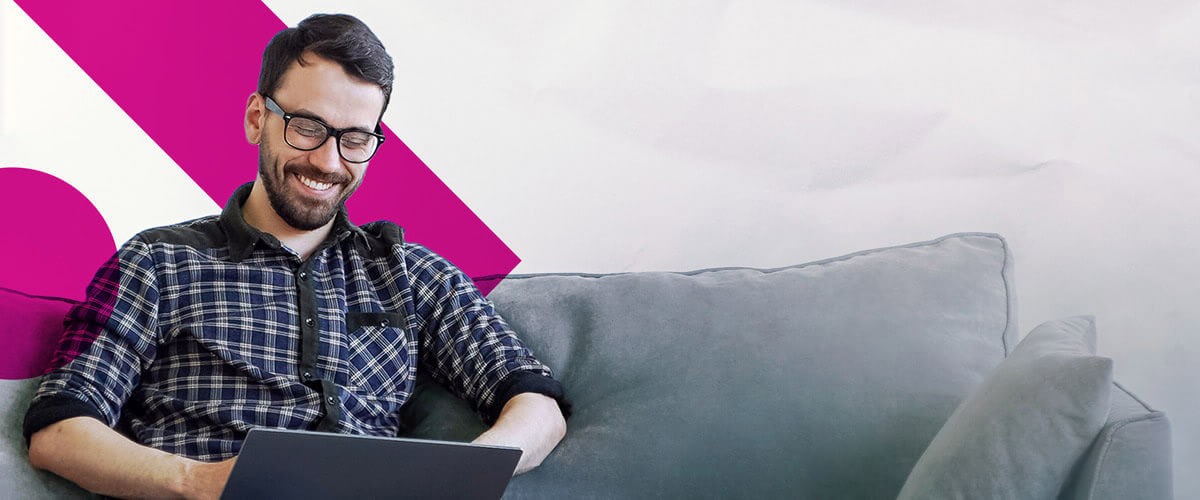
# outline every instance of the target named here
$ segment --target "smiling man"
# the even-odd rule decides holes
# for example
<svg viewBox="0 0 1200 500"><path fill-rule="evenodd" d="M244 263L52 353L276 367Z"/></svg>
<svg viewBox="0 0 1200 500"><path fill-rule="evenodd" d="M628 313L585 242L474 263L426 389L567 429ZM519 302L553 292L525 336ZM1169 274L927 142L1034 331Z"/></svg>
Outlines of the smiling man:
<svg viewBox="0 0 1200 500"><path fill-rule="evenodd" d="M248 430L255 427L307 429L356 434L397 435L401 408L413 393L417 372L425 373L471 403L491 427L475 441L523 448L518 474L538 465L562 439L565 429L563 390L546 366L538 361L461 271L423 246L404 240L399 226L383 221L356 226L346 216L344 204L363 180L369 161L383 142L379 124L390 97L394 66L377 37L357 19L343 15L315 15L276 35L265 50L258 88L247 100L244 125L247 140L259 146L258 178L235 191L221 215L141 232L96 273L86 300L70 312L59 352L39 387L24 421L31 462L97 493L115 496L214 498L220 494Z"/></svg>

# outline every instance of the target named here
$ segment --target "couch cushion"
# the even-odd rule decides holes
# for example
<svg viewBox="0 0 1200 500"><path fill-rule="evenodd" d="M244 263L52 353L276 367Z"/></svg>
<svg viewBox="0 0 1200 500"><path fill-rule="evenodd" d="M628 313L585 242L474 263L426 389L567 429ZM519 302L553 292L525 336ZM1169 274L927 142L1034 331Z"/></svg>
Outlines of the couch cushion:
<svg viewBox="0 0 1200 500"><path fill-rule="evenodd" d="M66 299L38 297L0 288L0 341L4 341L0 353L0 451L0 491L13 498L89 498L88 494L71 483L51 473L33 470L28 461L28 452L22 431L23 417L38 383L38 377L51 358L63 328L63 319L73 302Z"/></svg>
<svg viewBox="0 0 1200 500"><path fill-rule="evenodd" d="M40 376L52 358L63 328L63 321L68 310L75 302L68 299L34 296L0 287L0 331L0 380L16 380Z"/></svg>
<svg viewBox="0 0 1200 500"><path fill-rule="evenodd" d="M1100 431L1108 415L1112 374L1111 359L1095 356L1095 329L1092 317L1076 317L1045 323L1036 328L1017 346L1012 354L958 407L918 461L898 498L905 499L1008 498L1055 498L1063 488L1072 469Z"/></svg>
<svg viewBox="0 0 1200 500"><path fill-rule="evenodd" d="M543 361L553 367L575 406L567 437L539 469L513 479L507 497L749 497L894 498L920 454L960 401L1002 360L1015 335L1010 254L1002 237L974 232L777 269L724 268L682 273L655 272L602 275L557 274L510 276L489 295L496 307ZM467 407L437 387L426 387L410 406L414 437L470 439L483 428Z"/></svg>

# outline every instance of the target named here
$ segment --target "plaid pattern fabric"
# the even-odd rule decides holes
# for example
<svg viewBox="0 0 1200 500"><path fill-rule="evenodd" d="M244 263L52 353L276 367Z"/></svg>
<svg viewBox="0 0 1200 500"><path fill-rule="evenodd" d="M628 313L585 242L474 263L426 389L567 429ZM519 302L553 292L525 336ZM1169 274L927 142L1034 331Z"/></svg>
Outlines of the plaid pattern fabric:
<svg viewBox="0 0 1200 500"><path fill-rule="evenodd" d="M127 243L100 269L88 290L88 299L71 310L59 349L35 396L30 417L43 408L83 403L98 417L146 445L199 460L217 460L236 455L247 431L256 426L327 430L354 434L397 435L400 409L412 393L419 369L474 405L481 415L495 415L499 388L507 377L520 371L551 378L551 370L536 360L466 276L449 262L420 245L403 241L399 227L382 221L355 228L341 213L328 242L305 263L271 236L246 225L239 211L249 185L237 192L222 215L143 232Z"/></svg>

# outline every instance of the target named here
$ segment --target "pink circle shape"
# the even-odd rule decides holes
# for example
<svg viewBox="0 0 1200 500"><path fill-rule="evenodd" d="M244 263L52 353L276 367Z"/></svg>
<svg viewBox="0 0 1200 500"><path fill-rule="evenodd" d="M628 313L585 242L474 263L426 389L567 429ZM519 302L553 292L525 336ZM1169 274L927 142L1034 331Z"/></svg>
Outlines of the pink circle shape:
<svg viewBox="0 0 1200 500"><path fill-rule="evenodd" d="M103 217L87 198L68 183L43 172L22 168L0 168L0 185L9 186L8 195L0 198L0 230L5 236L5 244L0 246L0 258L3 266L0 275L0 286L21 291L33 295L64 297L79 300L96 270L116 252L113 237Z"/></svg>
<svg viewBox="0 0 1200 500"><path fill-rule="evenodd" d="M8 293L0 294L0 307L4 312L0 328L0 379L21 379L36 376L45 368L62 332L62 318L68 303L51 299L48 303L30 296L63 297L76 300L82 299L87 285L98 268L114 254L116 245L104 218L86 197L66 182L43 172L21 168L0 168L0 185L9 186L9 195L0 198L0 233L4 234L4 244L0 246L0 287L9 289Z"/></svg>

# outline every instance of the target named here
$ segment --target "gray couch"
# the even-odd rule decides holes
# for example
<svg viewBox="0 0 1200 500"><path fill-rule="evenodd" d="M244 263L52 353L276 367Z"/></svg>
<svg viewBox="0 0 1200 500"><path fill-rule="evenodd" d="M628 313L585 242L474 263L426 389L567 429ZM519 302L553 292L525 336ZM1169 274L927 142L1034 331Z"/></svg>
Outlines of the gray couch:
<svg viewBox="0 0 1200 500"><path fill-rule="evenodd" d="M574 407L567 437L540 468L512 480L506 498L897 498L1171 498L1170 428L1166 417L1111 381L1111 361L1095 355L1095 323L1089 318L1069 318L1040 326L1018 344L1012 257L1004 240L997 235L968 233L777 269L720 268L685 273L553 274L509 276L489 295L499 310L564 384ZM21 497L59 497L73 490L52 476L27 470L18 422L34 380L2 382L4 430L0 451L0 491L18 491ZM483 428L470 409L438 386L422 383L405 416L410 436L469 441Z"/></svg>

